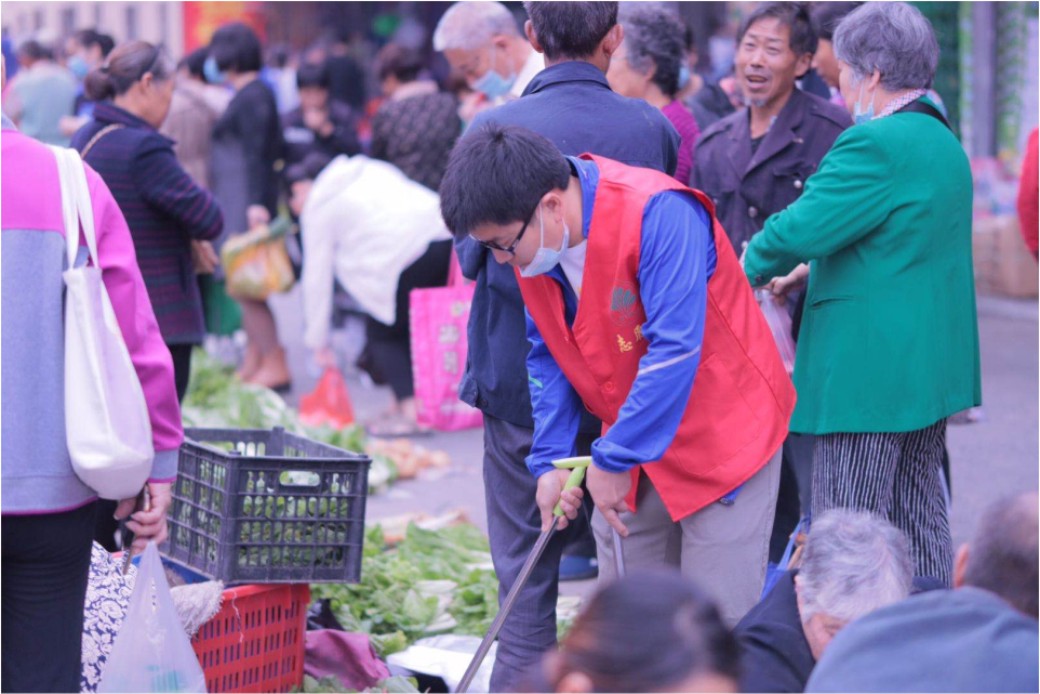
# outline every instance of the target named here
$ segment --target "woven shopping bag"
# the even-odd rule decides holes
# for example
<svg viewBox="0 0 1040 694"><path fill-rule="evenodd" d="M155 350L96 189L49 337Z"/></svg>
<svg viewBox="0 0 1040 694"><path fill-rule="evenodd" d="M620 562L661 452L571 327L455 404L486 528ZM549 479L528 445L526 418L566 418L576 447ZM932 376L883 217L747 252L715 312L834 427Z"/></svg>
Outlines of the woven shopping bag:
<svg viewBox="0 0 1040 694"><path fill-rule="evenodd" d="M65 412L67 445L73 470L82 481L104 499L119 500L137 496L151 471L154 454L149 410L136 369L132 361L105 286L99 261L92 206L83 164L76 150L54 147L60 181L68 263L63 275L66 288L64 317L65 339ZM84 240L86 255L80 264L80 230Z"/></svg>
<svg viewBox="0 0 1040 694"><path fill-rule="evenodd" d="M467 327L474 290L474 286L463 277L456 257L453 251L450 265L448 286L442 287L415 289L410 292L410 320L412 364L418 424L442 431L451 431L481 426L483 419L480 411L459 400L459 387L466 364L467 346Z"/></svg>

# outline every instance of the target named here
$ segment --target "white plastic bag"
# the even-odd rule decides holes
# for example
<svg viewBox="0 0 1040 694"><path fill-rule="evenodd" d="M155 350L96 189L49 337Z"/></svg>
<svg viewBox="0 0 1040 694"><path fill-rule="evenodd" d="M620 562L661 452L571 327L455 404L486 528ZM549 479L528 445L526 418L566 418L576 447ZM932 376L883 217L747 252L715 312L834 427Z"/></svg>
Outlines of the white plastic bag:
<svg viewBox="0 0 1040 694"><path fill-rule="evenodd" d="M150 417L142 388L104 285L98 259L92 207L82 161L74 150L54 147L61 186L68 261L68 268L63 274L66 286L65 321L65 410L67 444L73 468L79 478L103 498L117 500L135 497L139 493L150 473L154 455ZM90 264L75 267L79 249L80 228L86 243Z"/></svg>
<svg viewBox="0 0 1040 694"><path fill-rule="evenodd" d="M792 321L784 305L777 303L769 290L760 289L755 292L757 300L767 324L771 331L779 353L787 373L792 375L795 363L796 347L792 334Z"/></svg>
<svg viewBox="0 0 1040 694"><path fill-rule="evenodd" d="M206 692L205 676L183 627L173 602L155 543L149 542L141 560L125 620L115 640L102 676L97 692Z"/></svg>

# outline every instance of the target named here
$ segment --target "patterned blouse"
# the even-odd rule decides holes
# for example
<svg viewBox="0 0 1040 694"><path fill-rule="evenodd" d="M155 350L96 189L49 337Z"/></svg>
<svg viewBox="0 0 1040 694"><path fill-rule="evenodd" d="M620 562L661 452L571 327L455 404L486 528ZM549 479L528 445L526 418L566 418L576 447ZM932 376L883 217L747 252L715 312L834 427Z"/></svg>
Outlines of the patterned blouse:
<svg viewBox="0 0 1040 694"><path fill-rule="evenodd" d="M437 192L451 151L463 128L454 97L446 92L431 92L385 102L374 115L372 126L371 155L395 165L407 176Z"/></svg>

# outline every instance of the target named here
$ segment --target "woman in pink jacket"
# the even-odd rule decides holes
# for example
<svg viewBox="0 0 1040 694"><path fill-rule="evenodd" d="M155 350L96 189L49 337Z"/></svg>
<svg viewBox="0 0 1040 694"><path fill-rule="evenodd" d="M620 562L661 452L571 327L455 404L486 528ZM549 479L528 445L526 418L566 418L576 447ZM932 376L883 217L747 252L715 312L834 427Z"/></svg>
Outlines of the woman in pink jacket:
<svg viewBox="0 0 1040 694"><path fill-rule="evenodd" d="M4 116L2 143L2 211L0 215L0 309L3 313L2 350L0 461L2 520L2 691L79 691L84 604L98 496L74 474L66 445L64 379L63 280L65 237L56 157L48 147L21 133ZM141 276L127 224L103 180L87 166L86 173L91 196L103 280L148 402L155 455L150 481L151 509L134 513L127 525L135 534L134 550L141 551L148 540L163 541L166 536L166 514L177 469L177 454L183 435L170 354L164 343ZM115 515L121 518L132 513L134 498L121 501Z"/></svg>

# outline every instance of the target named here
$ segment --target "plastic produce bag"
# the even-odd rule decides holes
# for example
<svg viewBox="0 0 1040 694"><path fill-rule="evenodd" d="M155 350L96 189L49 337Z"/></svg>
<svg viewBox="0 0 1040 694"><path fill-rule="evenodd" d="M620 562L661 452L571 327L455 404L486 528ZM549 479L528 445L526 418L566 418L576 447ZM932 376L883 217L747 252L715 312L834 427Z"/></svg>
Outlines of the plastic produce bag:
<svg viewBox="0 0 1040 694"><path fill-rule="evenodd" d="M241 299L264 300L272 293L285 292L293 286L295 279L293 268L286 249L285 236L291 227L291 222L280 217L268 227L262 226L232 237L222 246L221 261L226 276L226 291L230 296Z"/></svg>
<svg viewBox="0 0 1040 694"><path fill-rule="evenodd" d="M135 584L126 616L111 650L97 692L206 692L205 676L183 627L175 607L155 543L150 541L141 559Z"/></svg>
<svg viewBox="0 0 1040 694"><path fill-rule="evenodd" d="M314 391L301 397L300 404L300 421L306 425L319 427L327 424L336 429L341 429L355 422L355 415L343 375L337 368L329 366L323 373Z"/></svg>
<svg viewBox="0 0 1040 694"><path fill-rule="evenodd" d="M767 290L756 290L756 297L766 322L770 329L787 373L792 375L795 362L796 346L792 336L792 324L790 316L783 305L776 302L771 292Z"/></svg>

